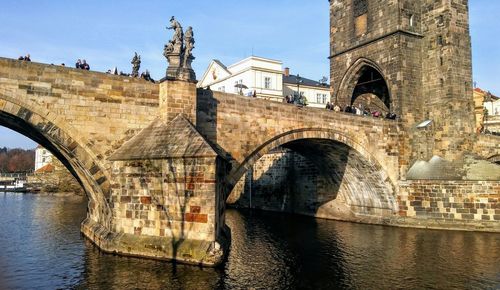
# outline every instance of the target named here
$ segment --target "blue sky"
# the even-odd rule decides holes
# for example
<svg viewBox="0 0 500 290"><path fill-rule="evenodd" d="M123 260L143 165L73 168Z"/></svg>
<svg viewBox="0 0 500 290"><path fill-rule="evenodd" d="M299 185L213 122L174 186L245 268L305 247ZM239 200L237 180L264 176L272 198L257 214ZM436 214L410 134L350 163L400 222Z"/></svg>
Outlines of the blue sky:
<svg viewBox="0 0 500 290"><path fill-rule="evenodd" d="M252 54L281 60L295 73L313 79L329 76L329 13L327 0L238 0L193 0L113 1L91 0L3 0L0 12L0 57L16 58L29 52L33 61L48 63L74 65L77 58L86 59L92 70L105 71L116 66L127 73L131 70L130 60L136 50L142 57L141 69L149 69L153 77L159 79L164 75L167 64L162 54L164 44L170 39L172 32L165 29L171 16L175 15L184 27L193 26L196 42L194 68L199 79L212 59L218 59L228 65ZM496 24L500 9L500 0L470 0L471 31L473 46L473 63L474 79L480 87L500 96L500 39L500 25ZM35 146L33 142L0 126L0 146L29 148Z"/></svg>

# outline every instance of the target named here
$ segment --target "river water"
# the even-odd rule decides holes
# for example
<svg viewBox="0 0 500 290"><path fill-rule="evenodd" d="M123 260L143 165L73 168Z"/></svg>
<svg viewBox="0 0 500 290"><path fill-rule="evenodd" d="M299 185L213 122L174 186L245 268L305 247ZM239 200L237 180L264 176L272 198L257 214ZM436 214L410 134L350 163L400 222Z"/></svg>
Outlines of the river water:
<svg viewBox="0 0 500 290"><path fill-rule="evenodd" d="M0 193L0 289L250 289L500 289L500 234L416 230L346 223L273 213L227 210L227 223L232 231L232 244L227 262L219 269L202 269L197 267L171 264L167 262L130 258L103 254L79 234L79 225L85 216L86 198L74 196L49 196L25 194Z"/></svg>

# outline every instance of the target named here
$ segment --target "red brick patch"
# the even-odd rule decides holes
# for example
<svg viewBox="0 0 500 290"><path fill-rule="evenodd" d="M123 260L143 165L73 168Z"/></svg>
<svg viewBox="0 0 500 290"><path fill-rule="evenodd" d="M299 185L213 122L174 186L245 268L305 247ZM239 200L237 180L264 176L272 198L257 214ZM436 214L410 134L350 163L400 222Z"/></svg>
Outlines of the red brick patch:
<svg viewBox="0 0 500 290"><path fill-rule="evenodd" d="M199 214L201 211L201 207L199 206L191 206L190 209L190 213Z"/></svg>
<svg viewBox="0 0 500 290"><path fill-rule="evenodd" d="M206 214L202 214L186 213L185 216L185 221L188 222L203 223L207 223L208 221L208 215Z"/></svg>
<svg viewBox="0 0 500 290"><path fill-rule="evenodd" d="M140 199L142 204L151 204L151 197L147 196L141 196L141 198Z"/></svg>

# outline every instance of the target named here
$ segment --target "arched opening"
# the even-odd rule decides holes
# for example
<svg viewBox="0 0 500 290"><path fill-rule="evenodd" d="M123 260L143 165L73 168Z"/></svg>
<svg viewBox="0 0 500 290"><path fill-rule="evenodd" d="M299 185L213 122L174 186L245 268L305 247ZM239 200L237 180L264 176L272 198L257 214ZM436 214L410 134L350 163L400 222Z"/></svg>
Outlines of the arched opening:
<svg viewBox="0 0 500 290"><path fill-rule="evenodd" d="M351 99L351 104L364 106L364 108L368 108L373 111L376 110L386 113L390 111L391 107L391 102L388 87L382 75L375 68L368 66L363 66L358 73L359 77L353 91Z"/></svg>
<svg viewBox="0 0 500 290"><path fill-rule="evenodd" d="M498 165L500 165L500 155L493 155L495 156L490 156L492 157L488 158L488 162L489 161Z"/></svg>
<svg viewBox="0 0 500 290"><path fill-rule="evenodd" d="M393 113L397 113L388 84L380 67L375 62L362 58L356 61L346 72L340 83L339 87L336 94L336 101L343 106L352 105L357 106L361 106L371 112L379 111L384 114L389 112Z"/></svg>
<svg viewBox="0 0 500 290"><path fill-rule="evenodd" d="M36 143L41 145L48 150L66 167L79 183L83 186L81 179L78 175L73 167L68 160L56 147L56 146L34 128L25 122L21 122L17 117L4 112L0 111L0 125L10 129L28 138Z"/></svg>
<svg viewBox="0 0 500 290"><path fill-rule="evenodd" d="M101 169L93 162L91 157L86 154L78 143L68 136L66 132L60 128L29 109L21 108L16 115L10 113L5 110L0 110L0 125L10 129L30 139L39 144L48 150L62 163L81 185L89 200L88 207L88 219L106 224L110 216L110 209L103 190L107 185L108 181L104 178L100 180L96 180L95 176L101 175ZM89 169L87 164L93 164L92 168ZM38 119L37 123L30 122Z"/></svg>
<svg viewBox="0 0 500 290"><path fill-rule="evenodd" d="M242 174L228 198L228 204L237 207L257 209L298 214L323 218L351 221L364 221L369 222L375 218L382 218L391 216L397 212L397 206L394 196L394 189L383 169L369 158L364 157L361 153L345 143L330 139L318 138L304 138L287 141L282 144L264 152L255 153L261 158L248 158L247 171Z"/></svg>

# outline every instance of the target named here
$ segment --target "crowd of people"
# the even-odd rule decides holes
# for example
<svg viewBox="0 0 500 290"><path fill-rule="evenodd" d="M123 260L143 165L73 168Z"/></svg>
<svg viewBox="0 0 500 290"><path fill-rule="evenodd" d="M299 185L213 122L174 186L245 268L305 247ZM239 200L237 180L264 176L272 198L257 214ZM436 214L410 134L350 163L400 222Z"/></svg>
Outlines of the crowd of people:
<svg viewBox="0 0 500 290"><path fill-rule="evenodd" d="M75 68L79 69L90 70L90 66L89 65L86 61L85 58L83 61L79 59L78 59L75 65Z"/></svg>
<svg viewBox="0 0 500 290"><path fill-rule="evenodd" d="M307 98L303 95L298 96L296 95L287 95L283 98L283 102L286 103L291 104L295 104L301 106L306 106L308 105Z"/></svg>
<svg viewBox="0 0 500 290"><path fill-rule="evenodd" d="M359 104L358 106L352 105L348 105L343 108L336 104L335 105L329 102L325 105L327 110L331 110L337 112L341 112L353 114L363 116L371 116L377 118L381 118L385 117L386 119L395 120L397 117L397 115L388 111L385 115L382 111L377 110L373 111L372 111L368 108L364 108L363 104Z"/></svg>
<svg viewBox="0 0 500 290"><path fill-rule="evenodd" d="M31 61L30 54L26 54L26 56L21 56L17 59L19 60L28 61L30 62Z"/></svg>
<svg viewBox="0 0 500 290"><path fill-rule="evenodd" d="M75 68L77 69L90 70L90 66L85 59L81 60L82 59L78 59L75 64ZM155 81L151 76L149 71L147 70L143 72L142 72L140 76L140 78L154 83ZM123 76L131 76L131 74L124 73L120 71L118 74L118 72L116 68L115 67L114 71L109 70L105 73L109 74L113 74ZM24 56L21 55L18 59L18 60L31 62L31 58L29 53ZM65 67L65 64L61 62L61 66Z"/></svg>

